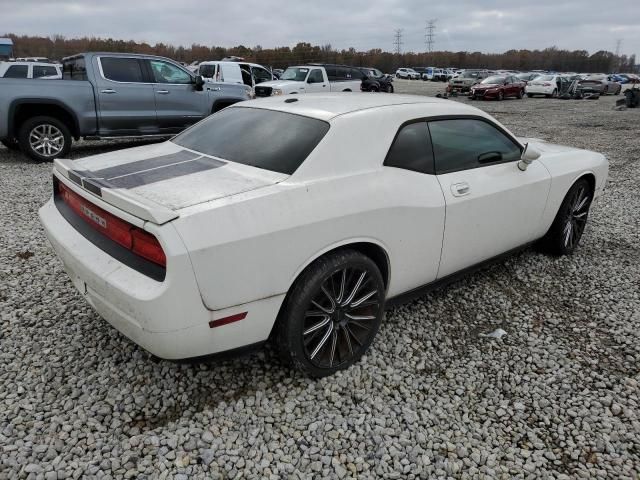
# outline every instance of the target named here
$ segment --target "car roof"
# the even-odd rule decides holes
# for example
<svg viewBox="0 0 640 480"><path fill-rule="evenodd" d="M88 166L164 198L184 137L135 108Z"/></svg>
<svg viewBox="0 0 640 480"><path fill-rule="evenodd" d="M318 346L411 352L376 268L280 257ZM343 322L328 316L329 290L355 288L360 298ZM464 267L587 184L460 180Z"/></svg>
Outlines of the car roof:
<svg viewBox="0 0 640 480"><path fill-rule="evenodd" d="M274 110L301 115L326 121L342 115L366 110L384 108L406 105L424 105L430 107L434 115L461 114L482 115L478 109L458 102L432 97L416 95L381 94L350 92L340 93L311 93L298 96L293 95L269 97L237 103L233 107L260 108Z"/></svg>

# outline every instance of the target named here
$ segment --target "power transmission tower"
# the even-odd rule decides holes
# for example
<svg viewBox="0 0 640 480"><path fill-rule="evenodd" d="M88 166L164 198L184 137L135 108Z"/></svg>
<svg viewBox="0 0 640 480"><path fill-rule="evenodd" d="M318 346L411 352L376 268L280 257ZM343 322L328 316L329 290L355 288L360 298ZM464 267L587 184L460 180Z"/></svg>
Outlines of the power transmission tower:
<svg viewBox="0 0 640 480"><path fill-rule="evenodd" d="M622 39L617 39L616 42L616 46L615 53L616 57L619 57L622 43Z"/></svg>
<svg viewBox="0 0 640 480"><path fill-rule="evenodd" d="M427 23L425 30L425 38L426 48L429 53L432 53L435 42L435 32L437 19L430 19Z"/></svg>
<svg viewBox="0 0 640 480"><path fill-rule="evenodd" d="M403 43L402 38L403 33L403 29L396 29L394 33L394 49L396 54L401 54L402 47Z"/></svg>

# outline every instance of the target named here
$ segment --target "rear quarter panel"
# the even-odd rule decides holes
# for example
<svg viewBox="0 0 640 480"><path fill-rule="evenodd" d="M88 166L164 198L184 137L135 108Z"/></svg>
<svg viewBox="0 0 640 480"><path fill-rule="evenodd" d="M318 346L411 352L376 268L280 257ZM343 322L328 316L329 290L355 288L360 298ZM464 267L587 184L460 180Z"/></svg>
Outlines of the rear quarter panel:
<svg viewBox="0 0 640 480"><path fill-rule="evenodd" d="M279 184L182 210L174 222L189 251L203 299L208 308L215 310L285 293L303 269L322 254L340 246L357 242L369 242L380 246L386 253L390 269L388 295L393 296L436 279L439 264L444 224L444 198L436 176L381 166L399 125L407 118L390 121L393 113L382 110L378 116L362 114L360 119L335 119L327 136L292 177Z"/></svg>

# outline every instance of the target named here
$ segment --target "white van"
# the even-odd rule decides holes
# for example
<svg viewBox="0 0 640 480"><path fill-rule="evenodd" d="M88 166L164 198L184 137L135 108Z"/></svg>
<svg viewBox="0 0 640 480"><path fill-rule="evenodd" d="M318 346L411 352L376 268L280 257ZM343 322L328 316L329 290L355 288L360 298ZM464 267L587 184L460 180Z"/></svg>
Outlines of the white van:
<svg viewBox="0 0 640 480"><path fill-rule="evenodd" d="M221 61L204 61L199 64L197 69L196 74L201 75L205 81L210 82L234 83L243 84L252 87L252 94L255 85L276 79L271 72L261 65L243 62Z"/></svg>
<svg viewBox="0 0 640 480"><path fill-rule="evenodd" d="M0 62L0 78L17 78L32 79L36 78L45 79L62 79L62 68L60 64L47 63L43 62L24 61L22 62Z"/></svg>

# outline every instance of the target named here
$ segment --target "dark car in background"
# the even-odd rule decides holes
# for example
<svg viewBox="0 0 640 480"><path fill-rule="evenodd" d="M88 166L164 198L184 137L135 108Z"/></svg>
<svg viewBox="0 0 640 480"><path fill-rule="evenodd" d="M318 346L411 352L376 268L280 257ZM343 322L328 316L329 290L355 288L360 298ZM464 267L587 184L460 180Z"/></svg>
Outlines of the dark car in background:
<svg viewBox="0 0 640 480"><path fill-rule="evenodd" d="M361 69L365 76L362 81L361 86L361 91L366 92L382 92L393 93L394 89L392 84L393 80L393 76L382 73L379 69L365 67Z"/></svg>
<svg viewBox="0 0 640 480"><path fill-rule="evenodd" d="M479 99L495 99L500 101L508 97L515 97L519 99L523 99L526 84L515 76L510 75L504 76L490 76L483 80L478 84L471 87L470 94L470 98L474 100Z"/></svg>

